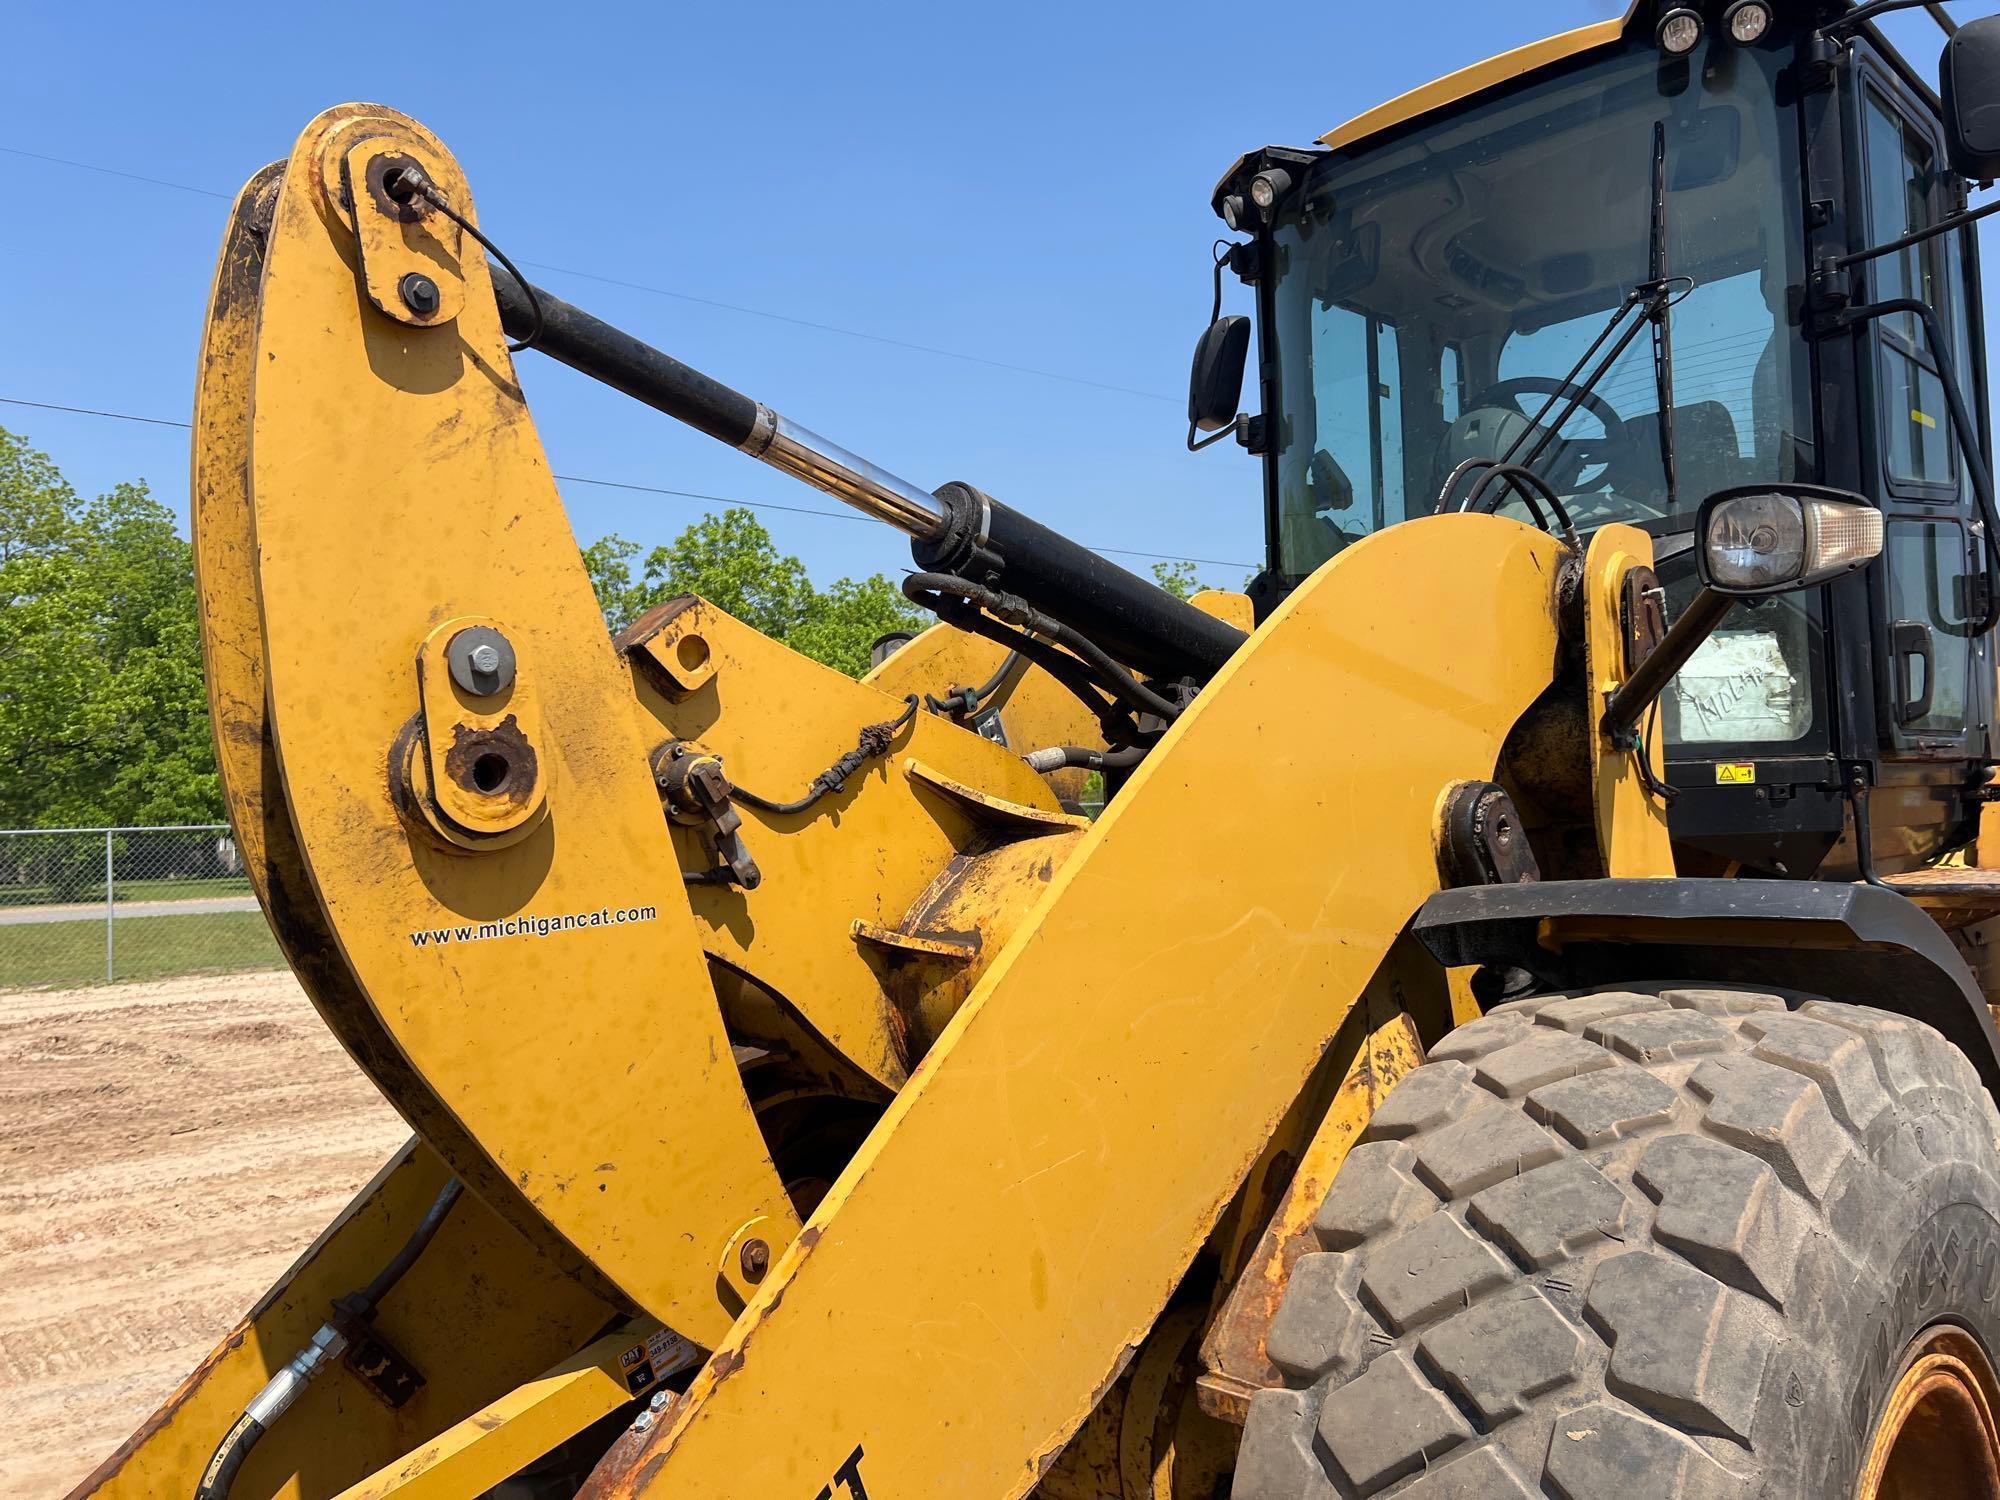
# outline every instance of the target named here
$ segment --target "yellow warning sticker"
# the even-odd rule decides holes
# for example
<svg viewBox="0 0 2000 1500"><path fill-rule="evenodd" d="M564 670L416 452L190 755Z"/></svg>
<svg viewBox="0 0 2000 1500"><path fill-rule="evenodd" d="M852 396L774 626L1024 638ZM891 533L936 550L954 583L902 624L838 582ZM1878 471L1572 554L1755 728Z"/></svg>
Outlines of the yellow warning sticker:
<svg viewBox="0 0 2000 1500"><path fill-rule="evenodd" d="M1938 424L1935 418L1924 412L1913 409L1910 413L1912 420L1928 429L1936 430Z"/></svg>
<svg viewBox="0 0 2000 1500"><path fill-rule="evenodd" d="M1743 785L1754 784L1756 780L1756 769L1753 763L1718 763L1715 768L1715 784L1726 784Z"/></svg>

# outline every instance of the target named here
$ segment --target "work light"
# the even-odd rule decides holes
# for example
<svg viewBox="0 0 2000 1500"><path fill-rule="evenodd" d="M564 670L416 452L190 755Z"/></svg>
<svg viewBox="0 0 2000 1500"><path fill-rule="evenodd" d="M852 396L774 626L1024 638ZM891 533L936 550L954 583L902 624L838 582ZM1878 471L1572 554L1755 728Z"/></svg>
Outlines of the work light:
<svg viewBox="0 0 2000 1500"><path fill-rule="evenodd" d="M1702 20L1696 11L1683 7L1678 7L1663 14L1656 30L1656 38L1662 50L1672 56L1683 56L1692 50L1702 37Z"/></svg>
<svg viewBox="0 0 2000 1500"><path fill-rule="evenodd" d="M1740 44L1754 43L1766 33L1771 23L1771 10L1764 0L1735 0L1724 12L1723 23L1730 36Z"/></svg>
<svg viewBox="0 0 2000 1500"><path fill-rule="evenodd" d="M1290 174L1280 168L1271 168L1257 174L1249 184L1249 195L1258 208L1267 212L1292 184Z"/></svg>

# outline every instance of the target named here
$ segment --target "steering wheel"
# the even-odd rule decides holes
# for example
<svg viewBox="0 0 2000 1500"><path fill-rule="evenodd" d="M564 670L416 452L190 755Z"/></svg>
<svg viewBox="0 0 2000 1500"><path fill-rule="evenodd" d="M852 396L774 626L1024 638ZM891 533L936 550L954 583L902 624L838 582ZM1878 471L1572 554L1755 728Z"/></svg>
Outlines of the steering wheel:
<svg viewBox="0 0 2000 1500"><path fill-rule="evenodd" d="M1570 494L1581 489L1584 475L1593 469L1601 469L1589 489L1644 490L1646 486L1642 457L1624 419L1600 396L1554 376L1526 375L1501 380L1486 388L1467 408L1496 407L1523 410L1521 398L1531 396L1559 398L1552 413L1573 397L1604 426L1602 438L1562 437L1555 440L1554 466L1543 471L1556 491ZM1534 411L1522 411L1532 419Z"/></svg>

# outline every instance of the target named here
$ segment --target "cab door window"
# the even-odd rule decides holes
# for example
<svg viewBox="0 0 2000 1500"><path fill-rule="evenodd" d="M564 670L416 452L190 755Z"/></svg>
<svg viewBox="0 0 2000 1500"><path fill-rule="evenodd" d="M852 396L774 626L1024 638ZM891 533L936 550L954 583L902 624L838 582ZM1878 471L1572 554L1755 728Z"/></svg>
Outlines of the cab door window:
<svg viewBox="0 0 2000 1500"><path fill-rule="evenodd" d="M1948 412L1934 352L1928 348L1921 322L1913 313L1899 313L1876 321L1885 463L1891 480L1909 484L1949 486L1953 481ZM1883 244L1929 226L1943 213L1942 190L1933 144L1872 89L1865 101L1868 239L1871 244ZM1919 299L1937 310L1948 327L1952 320L1943 258L1956 242L1946 235L1876 259L1872 271L1875 300Z"/></svg>

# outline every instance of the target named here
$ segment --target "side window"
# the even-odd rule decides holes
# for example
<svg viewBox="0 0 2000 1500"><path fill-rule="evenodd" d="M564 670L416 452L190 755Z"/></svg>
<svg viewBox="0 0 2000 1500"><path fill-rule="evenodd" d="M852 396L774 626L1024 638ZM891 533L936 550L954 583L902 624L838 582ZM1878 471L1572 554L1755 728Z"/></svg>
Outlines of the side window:
<svg viewBox="0 0 2000 1500"><path fill-rule="evenodd" d="M1351 536L1404 518L1404 434L1399 353L1395 326L1337 305L1312 310L1312 342L1319 445L1333 458L1353 485L1353 508L1324 520Z"/></svg>
<svg viewBox="0 0 2000 1500"><path fill-rule="evenodd" d="M1877 321L1884 449L1891 479L1910 483L1946 485L1952 482L1948 410L1934 360L1917 317L1901 313ZM1868 240L1882 244L1929 226L1941 214L1939 178L1930 142L1916 133L1872 90L1866 98ZM1938 310L1946 327L1952 327L1952 312L1941 267L1953 241L1946 236L1876 259L1872 269L1874 299L1919 298Z"/></svg>
<svg viewBox="0 0 2000 1500"><path fill-rule="evenodd" d="M1889 522L1885 557L1891 618L1888 641L1892 667L1892 704L1898 724L1916 734L1956 734L1965 724L1972 648L1964 529L1955 522L1900 520Z"/></svg>

